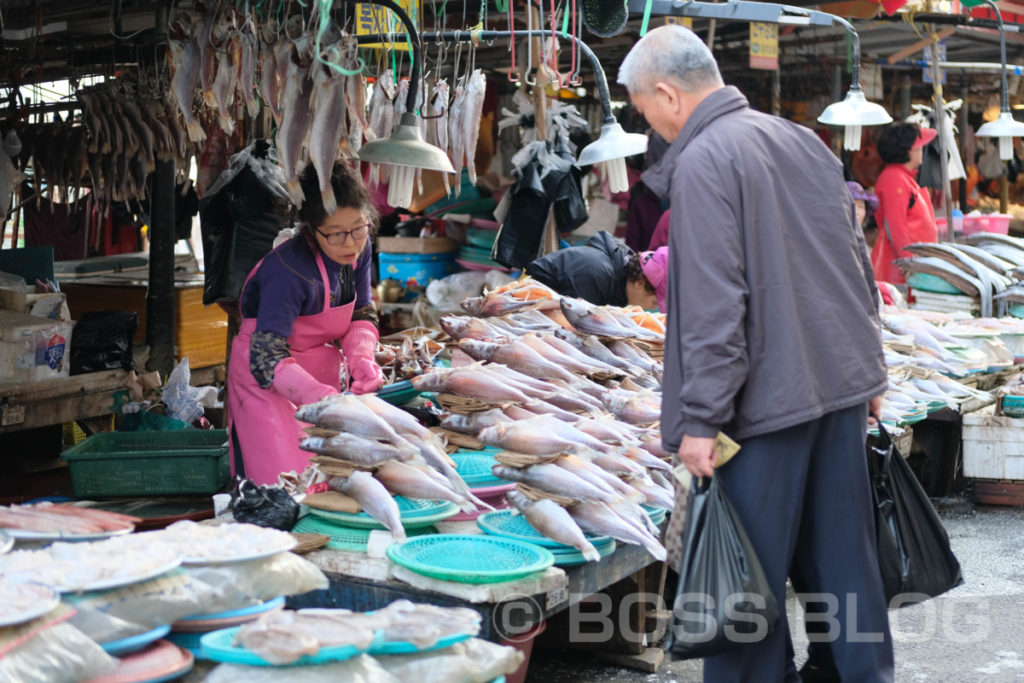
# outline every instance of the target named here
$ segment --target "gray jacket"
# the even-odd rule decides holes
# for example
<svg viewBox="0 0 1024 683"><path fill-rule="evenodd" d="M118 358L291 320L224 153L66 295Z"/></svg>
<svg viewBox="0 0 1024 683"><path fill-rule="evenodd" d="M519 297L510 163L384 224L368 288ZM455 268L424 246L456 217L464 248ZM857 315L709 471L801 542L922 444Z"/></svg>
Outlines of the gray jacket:
<svg viewBox="0 0 1024 683"><path fill-rule="evenodd" d="M661 162L643 175L644 183L671 203L669 287L661 430L664 447L675 453L684 435L712 438L720 429L740 440L810 421L830 412L861 404L884 392L887 379L876 309L873 273L839 162L810 129L752 110L739 90L728 86L711 94L695 110Z"/></svg>

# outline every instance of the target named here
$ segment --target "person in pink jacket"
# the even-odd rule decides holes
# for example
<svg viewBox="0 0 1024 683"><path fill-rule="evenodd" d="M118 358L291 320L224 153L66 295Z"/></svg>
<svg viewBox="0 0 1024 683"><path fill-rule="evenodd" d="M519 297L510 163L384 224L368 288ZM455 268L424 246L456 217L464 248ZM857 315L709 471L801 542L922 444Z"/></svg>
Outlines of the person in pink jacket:
<svg viewBox="0 0 1024 683"><path fill-rule="evenodd" d="M383 373L373 358L378 339L377 316L372 304L370 236L378 219L370 195L356 171L341 162L333 168L331 183L338 208L329 214L324 207L316 171L310 164L299 179L306 198L300 209L301 234L275 248L251 271L240 296L241 330L232 343L228 377L228 415L233 468L258 484L275 484L281 472L304 470L311 455L298 447L304 425L295 418L296 407L340 392L344 367L348 390L358 394L373 392L383 384Z"/></svg>

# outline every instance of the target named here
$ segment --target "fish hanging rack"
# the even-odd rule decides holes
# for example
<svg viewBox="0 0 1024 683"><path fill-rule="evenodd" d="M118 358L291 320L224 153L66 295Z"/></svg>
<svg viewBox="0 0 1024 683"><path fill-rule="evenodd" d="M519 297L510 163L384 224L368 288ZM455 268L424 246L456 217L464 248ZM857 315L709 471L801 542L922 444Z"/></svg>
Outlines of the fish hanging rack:
<svg viewBox="0 0 1024 683"><path fill-rule="evenodd" d="M421 43L465 42L469 43L490 42L498 39L518 37L542 38L551 36L551 30L528 30L507 31L493 30L473 30L430 32L416 33ZM576 36L558 31L557 36L564 39L573 41L590 63L594 72L601 103L605 123L615 122L606 75L596 55L588 45ZM356 36L359 44L389 43L405 41L406 33L380 33ZM414 78L419 78L419 50L416 40L413 40L414 56L412 65ZM411 91L407 106L414 106L415 100ZM413 90L412 82L409 91Z"/></svg>

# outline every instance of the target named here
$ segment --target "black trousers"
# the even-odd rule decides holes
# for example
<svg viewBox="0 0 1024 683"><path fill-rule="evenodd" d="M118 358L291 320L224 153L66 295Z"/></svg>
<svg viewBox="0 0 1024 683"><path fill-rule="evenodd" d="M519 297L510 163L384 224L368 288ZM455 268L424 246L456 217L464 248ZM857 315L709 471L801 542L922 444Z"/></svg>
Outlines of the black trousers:
<svg viewBox="0 0 1024 683"><path fill-rule="evenodd" d="M831 636L829 645L842 680L852 683L893 681L893 652L887 612L877 560L872 505L865 450L867 405L832 412L817 420L743 441L740 453L717 473L754 546L779 605L785 605L787 573L795 565L808 591L828 595ZM792 646L787 622L783 616L770 636L757 643L743 645L704 660L704 680L712 683L799 681L792 657Z"/></svg>

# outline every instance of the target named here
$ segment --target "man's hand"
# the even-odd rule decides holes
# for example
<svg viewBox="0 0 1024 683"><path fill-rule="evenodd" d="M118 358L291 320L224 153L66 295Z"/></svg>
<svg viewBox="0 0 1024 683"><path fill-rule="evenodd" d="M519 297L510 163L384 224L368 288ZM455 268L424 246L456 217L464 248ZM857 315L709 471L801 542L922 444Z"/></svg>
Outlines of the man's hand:
<svg viewBox="0 0 1024 683"><path fill-rule="evenodd" d="M680 460L692 475L700 477L713 477L716 457L713 438L705 438L693 437L684 435L678 454Z"/></svg>
<svg viewBox="0 0 1024 683"><path fill-rule="evenodd" d="M874 423L874 420L870 416L873 415L880 415L881 410L882 406L882 396L878 396L869 400L869 406L869 423Z"/></svg>

